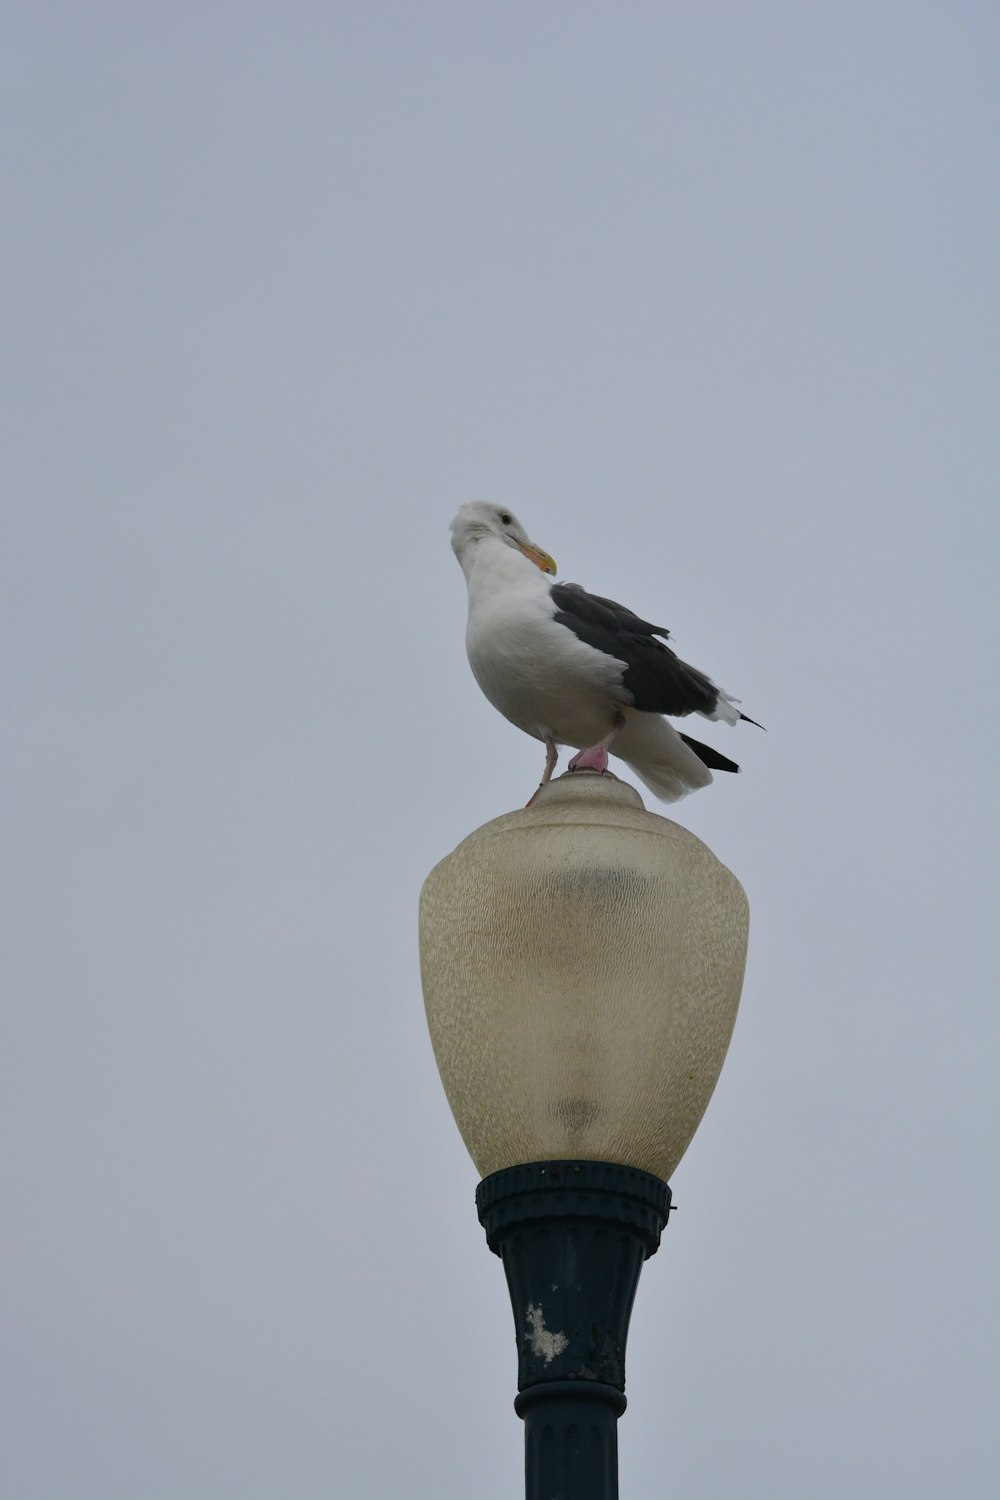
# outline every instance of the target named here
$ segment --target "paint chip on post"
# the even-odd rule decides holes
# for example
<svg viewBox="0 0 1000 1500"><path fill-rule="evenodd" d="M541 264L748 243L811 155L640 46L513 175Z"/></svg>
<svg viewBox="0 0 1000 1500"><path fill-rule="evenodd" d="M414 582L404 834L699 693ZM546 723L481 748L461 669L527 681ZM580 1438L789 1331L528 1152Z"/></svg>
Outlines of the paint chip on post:
<svg viewBox="0 0 1000 1500"><path fill-rule="evenodd" d="M526 1311L526 1318L530 1331L531 1348L534 1355L543 1359L547 1366L553 1359L567 1348L569 1341L563 1332L550 1332L545 1327L541 1305L528 1304Z"/></svg>

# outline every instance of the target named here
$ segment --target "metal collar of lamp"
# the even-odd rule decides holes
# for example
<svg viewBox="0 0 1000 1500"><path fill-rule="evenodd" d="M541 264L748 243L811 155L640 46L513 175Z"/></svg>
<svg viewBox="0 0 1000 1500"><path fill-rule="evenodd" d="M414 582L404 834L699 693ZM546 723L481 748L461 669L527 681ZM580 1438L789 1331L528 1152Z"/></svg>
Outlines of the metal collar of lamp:
<svg viewBox="0 0 1000 1500"><path fill-rule="evenodd" d="M481 1176L476 1202L490 1248L504 1260L520 1351L517 1409L525 1421L527 1500L610 1500L617 1495L617 1418L624 1409L625 1347L631 1308L643 1260L655 1252L670 1211L669 1178L690 1142L717 1082L735 1022L746 956L749 906L740 883L701 841L677 824L645 810L638 793L612 776L581 772L550 782L529 808L501 816L475 831L428 875L420 900L421 973L429 1028L442 1081L460 1132Z"/></svg>

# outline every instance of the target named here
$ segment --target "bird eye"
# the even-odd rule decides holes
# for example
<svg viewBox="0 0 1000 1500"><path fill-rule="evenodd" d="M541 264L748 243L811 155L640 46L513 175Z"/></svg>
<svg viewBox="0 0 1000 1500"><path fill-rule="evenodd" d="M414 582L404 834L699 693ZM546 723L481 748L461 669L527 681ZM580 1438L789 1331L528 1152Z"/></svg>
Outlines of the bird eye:
<svg viewBox="0 0 1000 1500"><path fill-rule="evenodd" d="M512 514L506 511L499 512L499 517L503 525L510 525L513 519Z"/></svg>

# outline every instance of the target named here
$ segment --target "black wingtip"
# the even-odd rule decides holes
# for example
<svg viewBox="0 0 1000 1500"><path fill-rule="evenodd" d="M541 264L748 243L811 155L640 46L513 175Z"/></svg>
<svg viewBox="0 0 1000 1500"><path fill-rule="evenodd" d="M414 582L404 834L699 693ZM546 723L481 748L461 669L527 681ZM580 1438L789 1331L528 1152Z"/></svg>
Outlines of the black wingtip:
<svg viewBox="0 0 1000 1500"><path fill-rule="evenodd" d="M685 734L679 736L709 769L734 773L738 773L740 769L739 765L723 755L712 747L704 744Z"/></svg>
<svg viewBox="0 0 1000 1500"><path fill-rule="evenodd" d="M745 714L741 712L739 716L740 720L747 722L761 729L765 732L767 732L765 727Z"/></svg>

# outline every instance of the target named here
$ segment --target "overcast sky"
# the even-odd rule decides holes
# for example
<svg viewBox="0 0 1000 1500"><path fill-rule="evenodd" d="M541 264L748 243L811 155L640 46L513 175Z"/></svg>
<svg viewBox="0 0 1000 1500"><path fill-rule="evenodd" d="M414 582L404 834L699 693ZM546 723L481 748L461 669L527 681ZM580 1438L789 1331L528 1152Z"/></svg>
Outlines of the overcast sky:
<svg viewBox="0 0 1000 1500"><path fill-rule="evenodd" d="M474 1215L475 1172L448 1112L426 1033L417 971L416 908L422 878L468 831L527 800L544 756L481 698L464 659L465 586L447 542L451 515L469 497L511 505L562 574L672 627L678 646L769 728L705 729L745 769L669 810L734 869L751 898L752 947L740 1018L715 1100L672 1184L680 1208L638 1289L620 1445L625 1500L989 1500L996 1492L997 1304L995 850L997 400L997 9L985 3L650 3L8 3L0 20L4 326L2 1052L2 1500L509 1500L521 1492L522 1438L507 1287Z"/></svg>

